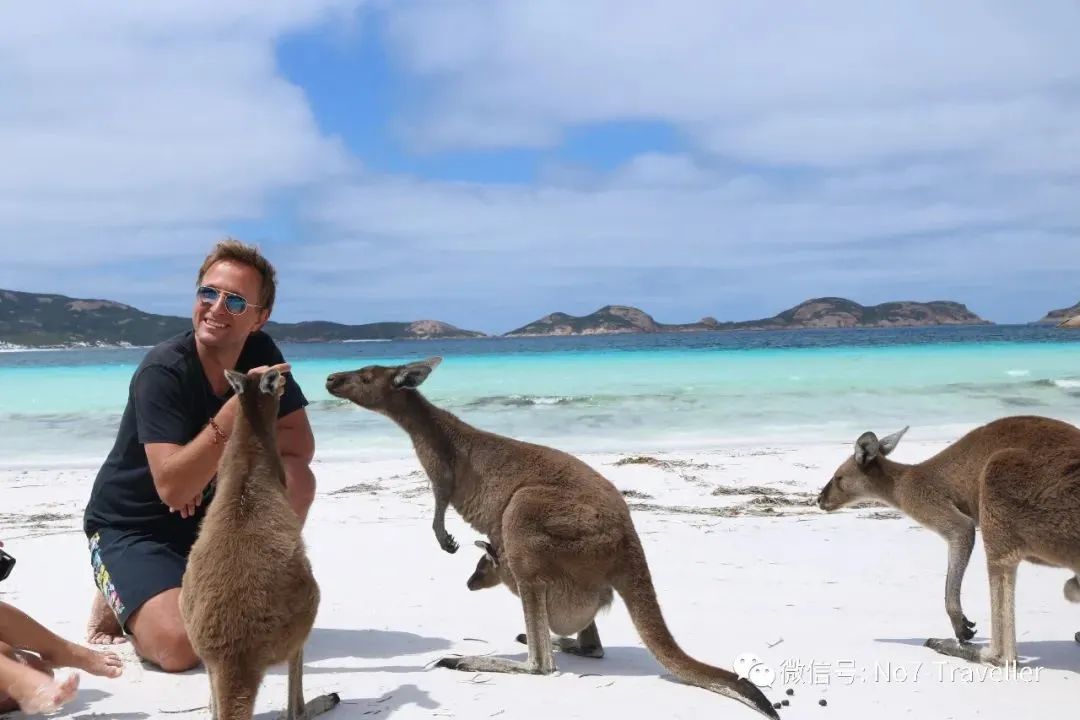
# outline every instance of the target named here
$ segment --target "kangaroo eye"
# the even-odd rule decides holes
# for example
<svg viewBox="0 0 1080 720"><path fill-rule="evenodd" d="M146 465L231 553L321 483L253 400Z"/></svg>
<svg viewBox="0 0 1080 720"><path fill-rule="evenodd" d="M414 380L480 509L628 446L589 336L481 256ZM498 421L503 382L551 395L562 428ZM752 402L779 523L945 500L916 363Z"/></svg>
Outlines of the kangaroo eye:
<svg viewBox="0 0 1080 720"><path fill-rule="evenodd" d="M832 480L838 487L842 485L843 478L841 476L837 475Z"/></svg>

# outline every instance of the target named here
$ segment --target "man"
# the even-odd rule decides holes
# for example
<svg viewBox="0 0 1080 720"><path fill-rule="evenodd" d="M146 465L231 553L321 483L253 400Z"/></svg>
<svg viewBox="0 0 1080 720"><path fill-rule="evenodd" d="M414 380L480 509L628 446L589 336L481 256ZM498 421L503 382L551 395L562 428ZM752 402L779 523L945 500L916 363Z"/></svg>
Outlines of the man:
<svg viewBox="0 0 1080 720"><path fill-rule="evenodd" d="M186 560L212 492L212 482L239 405L225 377L225 368L245 372L272 366L288 369L275 343L261 329L270 317L276 290L275 270L256 248L227 239L214 247L201 266L192 314L193 329L161 343L149 351L133 375L115 444L97 475L83 519L98 589L88 628L90 643L122 642L124 632L130 635L138 655L168 672L181 672L198 664L179 613L179 593ZM310 467L315 444L305 409L307 400L289 373L276 426L290 504L303 521L314 497L315 481Z"/></svg>

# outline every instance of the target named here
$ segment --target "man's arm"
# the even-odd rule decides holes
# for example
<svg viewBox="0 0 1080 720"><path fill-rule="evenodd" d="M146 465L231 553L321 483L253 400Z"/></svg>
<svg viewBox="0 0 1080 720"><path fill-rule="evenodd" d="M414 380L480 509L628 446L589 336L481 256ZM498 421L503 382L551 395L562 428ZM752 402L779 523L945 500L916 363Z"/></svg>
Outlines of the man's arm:
<svg viewBox="0 0 1080 720"><path fill-rule="evenodd" d="M232 434L236 416L239 411L239 398L235 396L229 398L213 419L226 437L221 439L209 423L195 437L183 444L168 441L177 436L177 427L182 427L183 418L176 408L183 403L177 395L179 387L167 373L163 377L151 378L142 387L141 378L136 378L136 392L139 399L137 413L142 413L139 430L140 436L144 436L143 424L147 424L144 446L156 490L162 501L174 511L180 511L183 517L193 515L203 491L215 474L225 446L225 439ZM248 374L274 369L286 374L290 369L288 363L281 362L269 366L265 365L250 369Z"/></svg>
<svg viewBox="0 0 1080 720"><path fill-rule="evenodd" d="M216 472L225 444L220 438L216 443L214 429L208 425L190 441L183 445L168 443L146 443L145 449L155 487L161 500L173 510L182 510L185 516L193 499L199 497ZM231 435L237 410L238 398L233 395L221 408L214 420L226 435Z"/></svg>
<svg viewBox="0 0 1080 720"><path fill-rule="evenodd" d="M313 501L315 492L315 478L310 466L314 457L315 443L306 410L300 408L280 418L277 425L277 440L286 478L286 489L289 502L302 521L306 520L308 510Z"/></svg>

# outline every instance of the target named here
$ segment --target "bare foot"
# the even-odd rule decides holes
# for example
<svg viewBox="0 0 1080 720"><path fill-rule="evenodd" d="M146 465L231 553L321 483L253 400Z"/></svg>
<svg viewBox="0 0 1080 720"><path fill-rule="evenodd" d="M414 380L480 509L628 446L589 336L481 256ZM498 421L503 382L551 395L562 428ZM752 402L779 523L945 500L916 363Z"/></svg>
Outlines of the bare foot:
<svg viewBox="0 0 1080 720"><path fill-rule="evenodd" d="M97 651L72 643L65 643L63 650L55 654L43 655L42 659L54 667L71 667L81 669L94 675L112 678L120 676L123 671L123 661L115 652L107 651Z"/></svg>
<svg viewBox="0 0 1080 720"><path fill-rule="evenodd" d="M25 714L49 713L55 711L75 696L79 683L79 677L75 673L58 680L46 674L24 665L8 689L11 697Z"/></svg>
<svg viewBox="0 0 1080 720"><path fill-rule="evenodd" d="M95 593L87 629L87 639L89 643L94 644L112 645L126 642L122 629L116 617L106 603L104 597L99 593Z"/></svg>

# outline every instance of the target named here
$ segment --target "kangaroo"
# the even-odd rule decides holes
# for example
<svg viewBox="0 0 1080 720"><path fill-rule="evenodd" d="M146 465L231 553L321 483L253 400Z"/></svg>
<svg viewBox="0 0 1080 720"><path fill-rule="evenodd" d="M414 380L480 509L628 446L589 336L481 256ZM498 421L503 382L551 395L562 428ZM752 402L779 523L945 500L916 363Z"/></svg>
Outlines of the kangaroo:
<svg viewBox="0 0 1080 720"><path fill-rule="evenodd" d="M282 662L289 662L287 720L307 720L339 704L337 693L319 696L305 705L302 691L303 646L314 623L320 597L301 536L302 522L286 501L284 472L278 453L274 425L285 378L275 369L249 375L226 370L227 379L239 398L240 408L219 465L216 490L188 559L181 590L181 613L193 647L206 666L211 687L211 714L214 720L246 720L252 718L255 699L267 667Z"/></svg>
<svg viewBox="0 0 1080 720"><path fill-rule="evenodd" d="M573 591L577 588L563 587L561 593L548 592L547 600L549 628L557 635L553 642L555 647L564 652L590 658L602 658L604 652L594 620L599 611L609 607L613 599L612 589L608 586L602 593ZM519 595L513 576L505 566L499 564L497 551L488 541L476 541L475 545L485 551L466 584L469 590L474 591L505 584L513 594ZM527 635L517 635L517 641L527 645ZM582 615L588 615L588 624L582 629ZM577 632L577 638L567 637Z"/></svg>
<svg viewBox="0 0 1080 720"><path fill-rule="evenodd" d="M659 607L645 555L624 499L612 483L576 457L550 447L523 442L472 427L454 415L430 403L417 389L441 361L440 357L400 366L369 366L353 371L330 374L325 384L329 393L391 418L411 437L416 453L431 482L435 500L434 532L439 545L448 552L457 551L457 544L445 529L445 509L451 505L475 530L490 538L500 555L500 578L522 599L529 657L526 662L483 656L445 657L437 665L462 671L549 674L555 670L549 627L567 635L577 633L583 647L593 641L600 648L594 621L597 612L616 590L625 602L638 633L658 661L680 680L737 700L772 718L778 717L765 695L749 681L727 670L707 665L687 656L671 635Z"/></svg>
<svg viewBox="0 0 1080 720"><path fill-rule="evenodd" d="M874 499L885 502L942 536L950 546L944 602L956 639L928 639L926 645L942 653L974 661L1000 664L1016 661L1014 603L1016 566L1023 560L1070 569L1075 575L1065 583L1065 598L1080 603L1080 457L1080 429L1062 421L1036 416L1005 417L974 429L936 455L920 463L908 465L887 460L907 428L879 440L871 431L857 438L854 455L841 464L818 498L820 508L830 512L861 500ZM975 625L962 613L961 584L974 545L975 529L981 526L991 582L991 646L982 648L967 642L975 635Z"/></svg>

